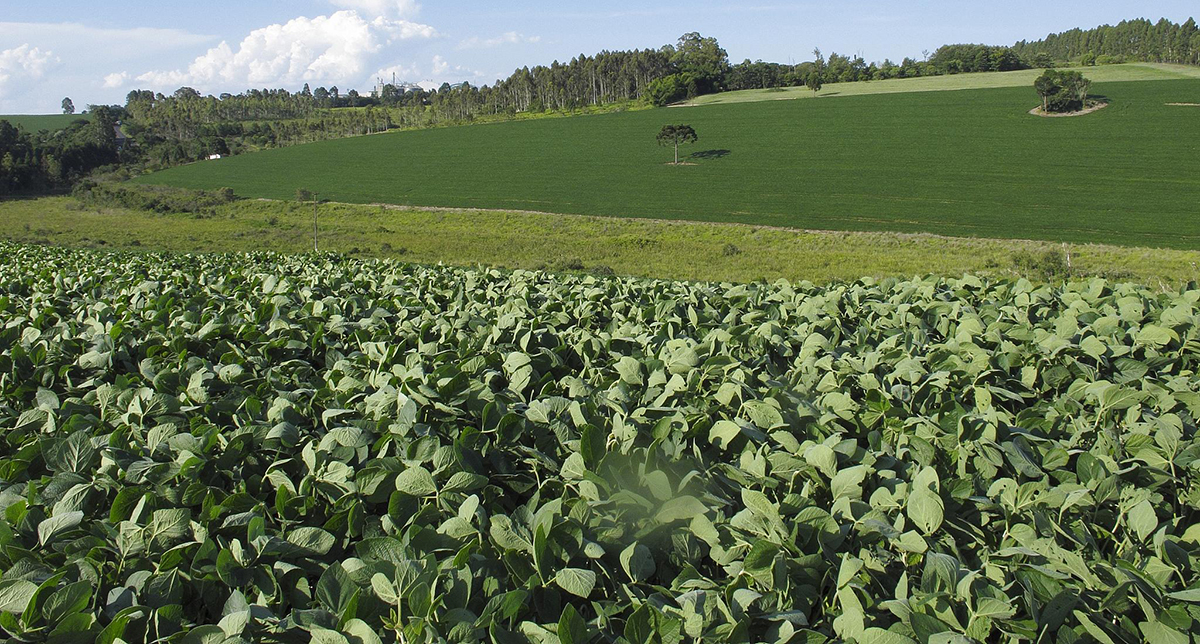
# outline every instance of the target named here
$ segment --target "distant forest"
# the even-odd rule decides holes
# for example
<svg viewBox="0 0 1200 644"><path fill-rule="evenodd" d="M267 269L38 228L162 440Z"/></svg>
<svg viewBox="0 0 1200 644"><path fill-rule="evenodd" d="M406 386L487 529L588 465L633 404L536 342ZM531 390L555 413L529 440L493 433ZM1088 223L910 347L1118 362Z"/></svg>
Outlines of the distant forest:
<svg viewBox="0 0 1200 644"><path fill-rule="evenodd" d="M1193 18L1180 25L1165 19L1154 22L1143 19L1122 22L1115 26L1107 25L1088 30L1076 29L1048 36L1036 42L1019 42L1012 49L1021 57L1031 59L1039 54L1045 54L1056 60L1091 62L1101 64L1123 62L1155 62L1200 65L1200 29Z"/></svg>
<svg viewBox="0 0 1200 644"><path fill-rule="evenodd" d="M434 91L384 85L376 95L307 85L299 92L271 88L209 97L187 86L167 95L144 90L130 91L124 106L90 106L93 122L80 121L63 132L27 133L0 122L0 194L39 192L63 189L99 167L140 171L157 169L223 155L386 131L535 116L540 114L619 110L638 105L664 105L706 94L735 90L760 89L1049 67L1068 60L1086 65L1136 61L1200 64L1200 33L1193 19L1179 25L1166 21L1133 20L1089 30L1078 29L1007 47L972 44L947 45L917 58L868 62L861 57L814 52L814 60L793 65L749 60L734 64L716 39L692 32L663 48L580 55L564 63L522 68L492 85L446 84Z"/></svg>

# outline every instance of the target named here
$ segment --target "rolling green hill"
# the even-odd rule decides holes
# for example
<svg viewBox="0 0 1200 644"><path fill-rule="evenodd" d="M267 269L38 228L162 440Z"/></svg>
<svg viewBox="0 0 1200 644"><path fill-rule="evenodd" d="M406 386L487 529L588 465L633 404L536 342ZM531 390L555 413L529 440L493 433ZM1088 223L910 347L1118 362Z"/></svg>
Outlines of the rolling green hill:
<svg viewBox="0 0 1200 644"><path fill-rule="evenodd" d="M840 83L827 85L816 94L804 87L726 92L699 97L679 107L767 101L865 95L1019 87L1031 87L1034 81L1044 70L1033 69L1020 71L976 73L864 82ZM1074 68L1095 82L1155 81L1193 79L1200 79L1200 68L1181 65L1153 63L1133 63L1098 67Z"/></svg>
<svg viewBox="0 0 1200 644"><path fill-rule="evenodd" d="M233 187L241 196L288 199L302 186L331 201L540 211L611 216L719 221L826 230L920 232L972 237L1015 238L1200 249L1200 176L1186 160L1200 153L1200 108L1167 106L1175 102L1200 102L1200 80L1096 83L1093 91L1113 102L1109 108L1081 118L1043 119L1027 114L1039 102L1031 87L858 96L804 101L777 101L425 130L318 143L181 167L142 178L144 182L199 188ZM682 121L694 125L701 138L687 167L670 166L670 151L659 148L653 138L663 124Z"/></svg>
<svg viewBox="0 0 1200 644"><path fill-rule="evenodd" d="M0 120L8 121L17 127L30 132L38 132L44 130L60 130L65 128L73 122L80 119L87 120L89 116L83 115L70 115L57 114L53 115L0 115Z"/></svg>

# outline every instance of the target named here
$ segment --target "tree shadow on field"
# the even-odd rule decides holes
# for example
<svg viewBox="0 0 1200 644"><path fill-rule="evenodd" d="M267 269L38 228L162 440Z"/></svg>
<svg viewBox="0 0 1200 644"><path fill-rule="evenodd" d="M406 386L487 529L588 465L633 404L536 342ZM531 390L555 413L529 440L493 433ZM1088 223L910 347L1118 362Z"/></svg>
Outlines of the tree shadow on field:
<svg viewBox="0 0 1200 644"><path fill-rule="evenodd" d="M731 151L727 149L716 149L712 150L708 150L696 152L690 155L690 158L695 159L700 159L704 160L711 159L718 159L726 157L730 155Z"/></svg>

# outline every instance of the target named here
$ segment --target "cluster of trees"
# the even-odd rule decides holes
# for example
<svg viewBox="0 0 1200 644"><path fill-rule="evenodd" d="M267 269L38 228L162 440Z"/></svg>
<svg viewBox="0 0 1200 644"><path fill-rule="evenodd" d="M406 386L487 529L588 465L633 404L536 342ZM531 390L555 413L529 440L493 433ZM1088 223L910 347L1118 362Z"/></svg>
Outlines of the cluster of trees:
<svg viewBox="0 0 1200 644"><path fill-rule="evenodd" d="M1161 62L1196 65L1200 64L1200 29L1193 18L1179 25L1164 18L1155 23L1145 19L1124 21L1115 26L1107 25L1088 30L1076 29L1048 36L1043 40L1017 43L1014 48L1018 55L1030 59L1042 55L1058 60L1077 60L1089 65L1115 63L1128 61L1147 62Z"/></svg>
<svg viewBox="0 0 1200 644"><path fill-rule="evenodd" d="M898 63L891 60L868 62L860 55L849 56L833 53L826 59L817 50L813 60L793 65L748 60L730 67L721 86L724 90L764 89L805 86L818 89L825 84L909 78L979 72L1006 71L1052 66L1053 61L1022 58L1013 48L971 44L946 45L921 60L906 58ZM677 92L675 101L688 97L681 92Z"/></svg>
<svg viewBox="0 0 1200 644"><path fill-rule="evenodd" d="M1067 113L1079 111L1088 107L1088 97L1092 81L1086 79L1080 72L1068 71L1048 70L1035 81L1035 88L1042 99L1042 112L1047 113Z"/></svg>
<svg viewBox="0 0 1200 644"><path fill-rule="evenodd" d="M7 121L0 119L0 195L54 192L67 188L80 178L99 168L120 163L121 157L116 136L117 114L113 109L91 106L92 120L79 119L61 131L32 133L20 130Z"/></svg>

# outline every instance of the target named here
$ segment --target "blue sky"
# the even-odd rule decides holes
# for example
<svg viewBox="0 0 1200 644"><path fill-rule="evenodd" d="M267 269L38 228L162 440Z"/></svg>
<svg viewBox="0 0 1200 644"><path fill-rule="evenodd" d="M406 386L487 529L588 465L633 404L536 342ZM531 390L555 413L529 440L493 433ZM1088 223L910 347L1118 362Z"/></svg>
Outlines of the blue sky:
<svg viewBox="0 0 1200 644"><path fill-rule="evenodd" d="M464 80L487 84L521 66L547 63L601 50L658 47L691 30L717 37L736 62L749 58L784 62L805 60L814 47L881 60L915 56L945 43L972 42L1007 44L1078 26L1088 27L1138 17L1182 21L1196 13L1194 1L1168 0L1133 3L1110 0L1027 0L989 1L937 0L903 3L881 1L819 2L614 1L587 5L541 0L485 2L398 0L209 0L205 2L42 0L0 0L0 113L43 113L56 111L63 96L71 96L77 104L122 102L127 91L138 88L167 92L186 84L207 93L236 92L252 87L300 87L304 83L366 90L377 75L431 84Z"/></svg>

